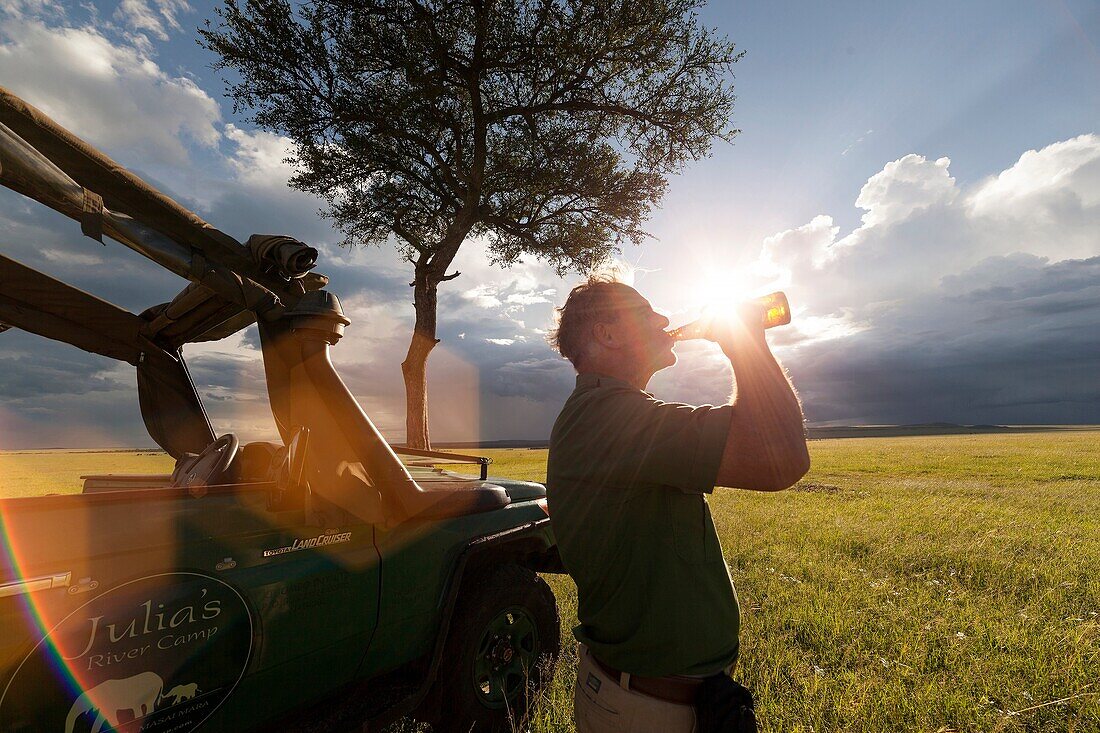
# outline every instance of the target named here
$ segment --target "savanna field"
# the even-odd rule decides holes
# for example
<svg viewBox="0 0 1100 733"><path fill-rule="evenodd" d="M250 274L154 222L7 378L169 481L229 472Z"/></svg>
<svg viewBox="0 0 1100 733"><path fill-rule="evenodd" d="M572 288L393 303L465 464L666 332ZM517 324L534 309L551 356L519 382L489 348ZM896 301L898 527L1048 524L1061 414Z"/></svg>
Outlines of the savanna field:
<svg viewBox="0 0 1100 733"><path fill-rule="evenodd" d="M755 691L763 731L817 732L966 731L1093 733L1100 731L1100 430L1007 434L813 440L811 473L794 489L772 495L721 489L709 499L742 607L742 652L736 676ZM171 459L155 452L51 452L0 453L0 491L6 496L79 491L79 474L113 472L149 473L170 470ZM576 622L576 589L566 576L546 576L557 594L562 615L563 654L554 683L533 713L532 731L570 732L574 659L570 629ZM545 450L492 450L492 474L541 481L545 470Z"/></svg>

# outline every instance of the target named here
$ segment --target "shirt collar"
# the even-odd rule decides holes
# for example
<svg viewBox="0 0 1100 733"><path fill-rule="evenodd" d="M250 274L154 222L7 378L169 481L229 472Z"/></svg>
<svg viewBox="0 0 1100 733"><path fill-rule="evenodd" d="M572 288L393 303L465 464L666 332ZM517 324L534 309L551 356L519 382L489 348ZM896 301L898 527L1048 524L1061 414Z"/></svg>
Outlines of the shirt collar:
<svg viewBox="0 0 1100 733"><path fill-rule="evenodd" d="M576 385L577 388L616 387L640 391L633 385L623 380L616 378L594 373L577 374Z"/></svg>

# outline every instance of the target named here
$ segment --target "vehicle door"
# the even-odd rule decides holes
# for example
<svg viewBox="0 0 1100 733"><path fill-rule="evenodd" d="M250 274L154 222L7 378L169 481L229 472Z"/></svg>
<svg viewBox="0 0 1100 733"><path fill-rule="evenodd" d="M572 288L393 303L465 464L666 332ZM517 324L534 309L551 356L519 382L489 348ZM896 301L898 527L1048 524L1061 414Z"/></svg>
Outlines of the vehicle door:
<svg viewBox="0 0 1100 733"><path fill-rule="evenodd" d="M304 509L269 509L270 483L211 487L198 497L185 489L163 487L0 501L4 545L0 554L0 731L88 731L110 726L118 730L193 730L206 723L209 730L244 730L327 693L352 678L376 622L379 569L371 526L349 518L345 524L320 528Z"/></svg>

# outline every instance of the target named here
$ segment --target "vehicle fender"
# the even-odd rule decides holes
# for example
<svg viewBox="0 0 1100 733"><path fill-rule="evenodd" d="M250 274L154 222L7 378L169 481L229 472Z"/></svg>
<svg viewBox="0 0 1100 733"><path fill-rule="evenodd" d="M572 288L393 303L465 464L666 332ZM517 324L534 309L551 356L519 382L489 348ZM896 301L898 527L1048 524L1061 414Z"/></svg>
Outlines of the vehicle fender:
<svg viewBox="0 0 1100 733"><path fill-rule="evenodd" d="M473 574L499 563L515 563L539 572L564 573L551 529L548 517L473 539L461 550L453 564L440 604L440 621L429 664L420 687L415 693L385 715L385 721L395 720L411 712L421 705L437 678L443 650L450 628L452 615L464 580ZM385 722L380 720L371 722L375 724Z"/></svg>

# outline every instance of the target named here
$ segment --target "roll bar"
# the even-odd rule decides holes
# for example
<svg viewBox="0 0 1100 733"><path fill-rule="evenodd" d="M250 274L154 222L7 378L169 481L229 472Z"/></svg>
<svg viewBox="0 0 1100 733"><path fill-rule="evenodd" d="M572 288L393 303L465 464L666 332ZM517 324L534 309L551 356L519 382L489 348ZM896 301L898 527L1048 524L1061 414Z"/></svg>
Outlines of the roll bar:
<svg viewBox="0 0 1100 733"><path fill-rule="evenodd" d="M203 267L196 267L195 254L200 255L204 264L221 266L275 295L286 305L294 305L303 292L301 287L261 268L252 258L248 248L214 227L55 122L42 112L5 88L0 87L0 123L6 128L1 149L4 156L4 184L13 178L11 187L54 208L61 204L67 214L80 221L85 234L98 239L101 232L116 238L111 230L118 222L116 211L141 220L164 237L153 237L130 228L119 241L189 279L203 275ZM12 162L24 165L11 175L6 170ZM16 151L21 141L24 152L22 160ZM52 171L42 164L43 159L52 164ZM38 154L27 155L27 149Z"/></svg>

